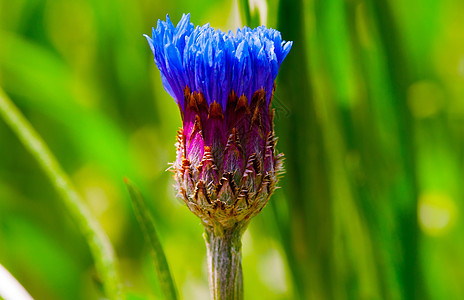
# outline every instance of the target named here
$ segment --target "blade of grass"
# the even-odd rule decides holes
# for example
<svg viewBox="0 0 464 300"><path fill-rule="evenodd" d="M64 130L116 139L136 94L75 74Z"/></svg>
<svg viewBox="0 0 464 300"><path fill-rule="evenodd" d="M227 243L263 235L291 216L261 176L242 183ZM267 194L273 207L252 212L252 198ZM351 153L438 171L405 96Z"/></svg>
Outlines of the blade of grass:
<svg viewBox="0 0 464 300"><path fill-rule="evenodd" d="M0 87L0 116L18 137L21 142L25 147L37 161L42 169L61 197L72 218L76 221L79 228L86 239L95 262L96 268L103 281L105 293L110 299L121 299L120 288L116 266L116 260L113 248L107 236L96 219L93 216L76 191L67 175L63 170L45 143L29 122Z"/></svg>
<svg viewBox="0 0 464 300"><path fill-rule="evenodd" d="M249 0L239 0L238 3L240 15L241 22L243 26L248 26L252 28L259 26L264 20L260 20L260 16L258 8L255 7L253 12L251 11L250 4Z"/></svg>
<svg viewBox="0 0 464 300"><path fill-rule="evenodd" d="M166 299L173 300L177 299L177 294L175 285L172 277L169 268L164 252L156 231L154 221L147 208L141 194L132 182L125 178L124 180L128 189L136 215L146 239L150 244L153 261L158 277L161 288Z"/></svg>
<svg viewBox="0 0 464 300"><path fill-rule="evenodd" d="M307 18L313 18L313 14L306 9L307 1L299 0L279 1L278 18L278 28L286 40L294 41L291 52L286 59L279 72L277 93L282 96L291 113L291 117L277 120L276 126L279 137L279 148L286 156L286 167L287 173L282 180L282 186L289 203L288 234L290 245L284 249L292 251L287 256L290 270L293 274L295 293L295 299L333 299L335 289L332 278L334 264L332 255L333 249L333 219L331 197L331 187L328 178L327 155L323 146L324 138L319 116L315 108L314 86L316 81L312 79L308 68L310 55L309 44L306 42L311 31ZM302 96L306 101L301 101Z"/></svg>
<svg viewBox="0 0 464 300"><path fill-rule="evenodd" d="M415 134L411 112L408 106L408 88L417 79L414 70L410 67L408 62L412 60L407 54L400 38L401 29L395 18L390 1L372 1L368 2L379 32L379 42L384 51L388 64L386 64L387 78L391 84L393 96L390 105L394 110L396 129L389 124L389 130L395 133L398 143L398 161L401 165L401 182L398 186L398 196L395 202L398 206L398 224L401 231L398 237L402 245L402 258L400 279L403 283L404 289L403 293L406 299L421 299L425 297L422 269L419 262L420 234L417 217L417 209L419 189L416 173L417 165L416 159L417 151L415 144Z"/></svg>

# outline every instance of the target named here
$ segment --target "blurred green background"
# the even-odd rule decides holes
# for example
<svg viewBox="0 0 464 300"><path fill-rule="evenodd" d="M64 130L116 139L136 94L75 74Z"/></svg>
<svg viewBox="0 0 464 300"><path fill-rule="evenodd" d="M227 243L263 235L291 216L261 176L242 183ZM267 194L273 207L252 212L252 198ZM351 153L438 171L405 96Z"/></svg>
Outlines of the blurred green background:
<svg viewBox="0 0 464 300"><path fill-rule="evenodd" d="M245 299L464 299L464 226L463 221L464 169L464 2L449 0L289 0L254 0L252 6L260 7L260 22L281 31L284 39L294 41L293 49L282 66L277 82L276 98L278 149L286 154L286 174L267 208L253 220L243 239ZM116 251L124 287L129 299L162 299L162 295L145 241L134 214L122 177L127 176L140 187L150 206L173 275L183 299L209 299L205 250L200 221L176 198L167 164L175 159L175 134L181 123L177 106L162 88L160 77L143 33L150 33L157 20L169 13L174 23L187 11L195 24L207 23L224 30L240 27L239 10L235 1L59 0L0 0L0 84L45 140L108 235ZM6 124L0 119L0 261L36 299L101 299L101 287L87 243L42 170Z"/></svg>

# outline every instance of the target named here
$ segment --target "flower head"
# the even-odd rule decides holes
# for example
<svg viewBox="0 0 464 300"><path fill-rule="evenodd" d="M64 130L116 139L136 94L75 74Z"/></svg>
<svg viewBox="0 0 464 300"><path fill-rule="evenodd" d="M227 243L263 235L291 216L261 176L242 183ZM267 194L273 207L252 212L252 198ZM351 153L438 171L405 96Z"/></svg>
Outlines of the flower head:
<svg viewBox="0 0 464 300"><path fill-rule="evenodd" d="M176 101L180 108L184 127L179 131L177 146L177 159L173 166L179 195L193 212L198 215L206 226L220 226L228 228L243 224L263 208L273 191L278 180L278 174L283 170L281 155L276 155L275 148L276 140L273 129L273 112L270 108L274 89L274 84L280 65L290 50L292 43L283 41L279 31L261 26L252 30L247 27L226 33L212 28L207 24L201 27L191 24L189 15L184 15L177 26L173 25L168 16L166 21L158 21L157 28L153 28L152 38L146 36L154 55L155 62L160 71L164 88Z"/></svg>

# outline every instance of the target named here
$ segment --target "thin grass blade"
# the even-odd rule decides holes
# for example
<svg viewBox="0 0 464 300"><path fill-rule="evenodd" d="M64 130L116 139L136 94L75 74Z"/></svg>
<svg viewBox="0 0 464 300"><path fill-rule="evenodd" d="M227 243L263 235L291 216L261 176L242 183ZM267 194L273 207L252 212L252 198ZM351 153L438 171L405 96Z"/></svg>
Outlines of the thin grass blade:
<svg viewBox="0 0 464 300"><path fill-rule="evenodd" d="M238 3L240 15L240 17L242 25L251 27L252 28L256 27L262 24L264 20L260 20L260 16L259 11L257 7L254 7L254 9L252 12L250 5L250 1L248 0L239 0Z"/></svg>
<svg viewBox="0 0 464 300"><path fill-rule="evenodd" d="M108 237L76 191L67 175L62 169L58 162L45 143L29 122L4 92L0 87L0 116L18 137L21 142L25 147L37 161L48 178L61 197L65 206L68 210L71 216L76 222L79 228L86 239L95 263L97 271L103 282L104 289L106 296L110 299L121 299L121 295L114 251Z"/></svg>
<svg viewBox="0 0 464 300"><path fill-rule="evenodd" d="M171 300L177 300L177 295L176 288L172 277L169 268L164 252L156 231L154 221L146 206L143 198L139 190L132 182L125 178L125 182L129 192L136 215L146 239L150 246L153 260L161 288L166 299Z"/></svg>

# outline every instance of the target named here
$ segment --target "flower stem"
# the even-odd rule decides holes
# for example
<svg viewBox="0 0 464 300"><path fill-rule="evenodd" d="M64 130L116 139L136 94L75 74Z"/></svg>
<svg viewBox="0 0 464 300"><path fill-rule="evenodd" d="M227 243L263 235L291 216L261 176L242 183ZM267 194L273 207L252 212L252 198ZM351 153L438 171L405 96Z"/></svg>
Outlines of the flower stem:
<svg viewBox="0 0 464 300"><path fill-rule="evenodd" d="M209 273L209 283L211 295L213 300L243 300L243 282L241 262L241 237L243 232L242 227L235 227L231 229L223 229L219 230L216 228L206 227L204 238L206 242Z"/></svg>

